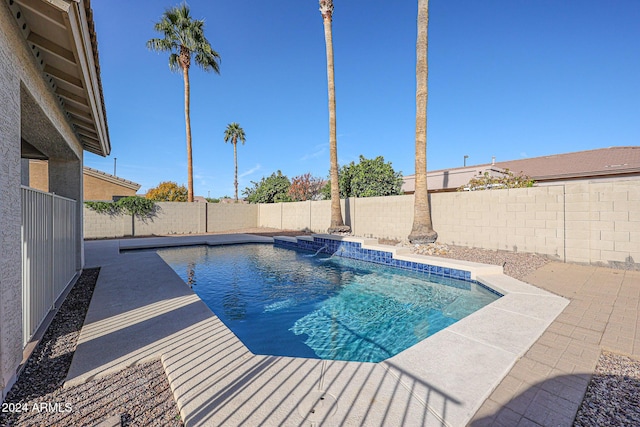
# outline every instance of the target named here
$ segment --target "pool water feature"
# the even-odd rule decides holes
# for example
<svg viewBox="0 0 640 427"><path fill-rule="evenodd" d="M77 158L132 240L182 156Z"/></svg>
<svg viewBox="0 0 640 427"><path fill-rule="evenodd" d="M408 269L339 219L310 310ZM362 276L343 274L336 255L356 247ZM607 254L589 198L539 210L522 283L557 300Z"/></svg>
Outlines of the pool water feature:
<svg viewBox="0 0 640 427"><path fill-rule="evenodd" d="M162 257L241 341L255 354L275 355L366 362L378 362L389 358L499 298L497 294L475 282L447 277L434 276L428 281L425 274L319 252L305 252L259 244L214 247L203 246L162 249L157 251Z"/></svg>

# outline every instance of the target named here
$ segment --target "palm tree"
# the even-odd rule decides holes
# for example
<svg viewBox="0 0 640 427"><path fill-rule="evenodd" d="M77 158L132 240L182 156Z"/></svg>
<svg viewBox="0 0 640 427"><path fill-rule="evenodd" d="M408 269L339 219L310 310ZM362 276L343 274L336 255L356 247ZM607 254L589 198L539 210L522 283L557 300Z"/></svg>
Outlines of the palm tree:
<svg viewBox="0 0 640 427"><path fill-rule="evenodd" d="M213 71L219 74L219 66L220 56L212 47L204 35L204 20L192 20L188 6L184 2L182 5L166 10L160 21L154 24L154 29L162 34L165 38L154 38L148 41L146 45L150 50L170 52L169 61L170 70L176 72L182 70L184 82L184 97L187 147L188 179L188 201L193 202L193 177L192 154L192 143L190 119L190 100L189 69L193 56L197 65L205 71Z"/></svg>
<svg viewBox="0 0 640 427"><path fill-rule="evenodd" d="M428 66L427 56L428 48L428 0L418 0L418 17L417 26L418 32L416 46L417 63L416 68L416 120L415 143L415 182L414 205L414 219L412 229L408 238L411 243L431 243L437 240L437 232L433 231L427 185L426 162L427 134Z"/></svg>
<svg viewBox="0 0 640 427"><path fill-rule="evenodd" d="M230 141L233 145L234 149L234 158L235 172L234 176L235 196L235 200L238 201L238 182L237 175L238 177L237 150L237 141L240 140L244 145L245 141L245 135L244 131L238 123L234 122L228 125L225 131L224 138L225 143Z"/></svg>
<svg viewBox="0 0 640 427"><path fill-rule="evenodd" d="M332 32L332 24L333 0L319 0L320 10L323 18L327 61L328 91L329 116L330 160L331 212L331 223L327 233L349 233L350 227L344 224L341 210L338 174L337 148L336 125L336 113L335 90L333 55Z"/></svg>

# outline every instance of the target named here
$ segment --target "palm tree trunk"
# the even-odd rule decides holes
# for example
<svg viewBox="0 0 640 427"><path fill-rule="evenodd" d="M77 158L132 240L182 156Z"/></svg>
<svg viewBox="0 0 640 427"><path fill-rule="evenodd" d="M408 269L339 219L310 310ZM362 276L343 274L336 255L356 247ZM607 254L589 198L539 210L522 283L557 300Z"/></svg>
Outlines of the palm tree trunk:
<svg viewBox="0 0 640 427"><path fill-rule="evenodd" d="M327 233L349 233L350 227L344 224L341 210L338 171L337 148L336 113L335 89L334 70L332 36L332 21L331 12L323 14L327 64L328 90L329 124L330 152L330 170L331 192L331 222Z"/></svg>
<svg viewBox="0 0 640 427"><path fill-rule="evenodd" d="M188 202L193 202L194 193L193 190L193 176L192 153L192 141L190 121L190 90L188 68L187 66L183 66L183 73L185 93L184 92L185 110L186 133L187 147L188 180Z"/></svg>
<svg viewBox="0 0 640 427"><path fill-rule="evenodd" d="M234 140L232 141L234 149L234 158L235 172L234 176L235 196L235 201L238 201L238 181L237 177L238 175L237 154L237 141L234 137Z"/></svg>
<svg viewBox="0 0 640 427"><path fill-rule="evenodd" d="M416 119L415 142L415 182L414 205L414 218L412 230L408 238L411 243L431 243L436 241L437 233L433 230L427 186L427 160L426 156L427 140L427 112L428 90L428 0L418 0L418 32L416 46L417 61L416 66Z"/></svg>

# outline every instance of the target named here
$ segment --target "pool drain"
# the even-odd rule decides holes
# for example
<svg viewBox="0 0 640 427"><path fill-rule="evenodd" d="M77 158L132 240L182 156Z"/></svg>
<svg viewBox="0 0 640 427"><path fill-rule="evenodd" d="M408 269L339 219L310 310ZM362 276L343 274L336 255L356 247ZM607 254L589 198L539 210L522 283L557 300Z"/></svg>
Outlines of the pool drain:
<svg viewBox="0 0 640 427"><path fill-rule="evenodd" d="M308 394L299 404L298 409L299 414L304 418L310 421L314 422L326 420L335 414L337 410L337 401L335 397L323 391L315 391Z"/></svg>

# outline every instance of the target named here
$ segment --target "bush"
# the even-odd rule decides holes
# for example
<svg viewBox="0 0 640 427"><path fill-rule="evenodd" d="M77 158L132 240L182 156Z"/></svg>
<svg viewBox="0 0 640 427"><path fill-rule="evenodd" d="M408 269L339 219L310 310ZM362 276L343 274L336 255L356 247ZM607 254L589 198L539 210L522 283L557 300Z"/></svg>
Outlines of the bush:
<svg viewBox="0 0 640 427"><path fill-rule="evenodd" d="M165 182L161 182L157 187L149 189L145 196L145 198L155 201L180 202L188 202L188 193L187 188L183 185L178 186L176 182L167 181Z"/></svg>
<svg viewBox="0 0 640 427"><path fill-rule="evenodd" d="M266 203L289 202L291 199L288 194L289 189L291 185L289 179L279 170L268 177L264 177L258 182L251 182L252 186L244 189L243 193L249 203Z"/></svg>
<svg viewBox="0 0 640 427"><path fill-rule="evenodd" d="M309 173L307 173L293 178L291 185L288 191L288 194L292 201L318 200L322 197L321 192L324 185L324 180L318 177L314 177Z"/></svg>
<svg viewBox="0 0 640 427"><path fill-rule="evenodd" d="M522 188L533 187L535 181L528 176L522 174L514 175L509 169L505 169L504 173L499 176L491 176L488 171L485 171L483 175L473 178L466 184L458 188L457 191L478 191L491 189Z"/></svg>
<svg viewBox="0 0 640 427"><path fill-rule="evenodd" d="M379 156L374 159L367 159L361 155L360 156L358 165L353 162L342 167L339 171L339 178L340 198L355 197L369 197L395 195L401 194L401 189L403 180L401 172L396 172L393 168L390 162L385 162L383 157ZM330 199L330 182L321 190L326 199Z"/></svg>
<svg viewBox="0 0 640 427"><path fill-rule="evenodd" d="M115 215L119 215L123 213L140 217L148 217L153 215L157 210L157 205L151 200L137 196L130 196L119 199L117 202L100 202L88 201L84 202L88 208L102 214Z"/></svg>

